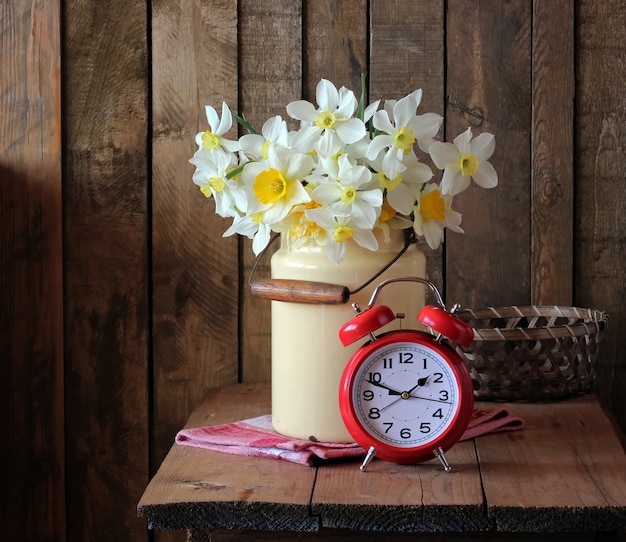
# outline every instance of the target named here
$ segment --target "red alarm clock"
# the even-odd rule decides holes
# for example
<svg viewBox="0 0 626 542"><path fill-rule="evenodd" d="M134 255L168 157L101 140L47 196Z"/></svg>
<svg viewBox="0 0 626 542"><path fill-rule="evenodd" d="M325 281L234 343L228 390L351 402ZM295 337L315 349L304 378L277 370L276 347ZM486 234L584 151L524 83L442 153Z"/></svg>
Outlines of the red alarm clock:
<svg viewBox="0 0 626 542"><path fill-rule="evenodd" d="M452 470L444 453L460 439L468 425L474 405L473 386L469 372L459 354L449 345L442 341L443 337L467 347L474 338L473 329L446 310L436 287L429 281L415 277L401 277L387 280L377 287L366 310L354 305L356 316L340 328L339 335L344 347L367 336L371 339L357 350L346 365L340 383L339 399L342 418L348 430L357 443L368 452L360 468L364 472L374 456L388 461L405 464L419 463L437 457L446 471ZM396 316L390 308L382 305L376 306L375 301L381 289L391 283L400 281L420 282L430 287L438 300L439 306L425 306L416 318L438 335L410 329L388 331L377 336L374 332L394 320Z"/></svg>

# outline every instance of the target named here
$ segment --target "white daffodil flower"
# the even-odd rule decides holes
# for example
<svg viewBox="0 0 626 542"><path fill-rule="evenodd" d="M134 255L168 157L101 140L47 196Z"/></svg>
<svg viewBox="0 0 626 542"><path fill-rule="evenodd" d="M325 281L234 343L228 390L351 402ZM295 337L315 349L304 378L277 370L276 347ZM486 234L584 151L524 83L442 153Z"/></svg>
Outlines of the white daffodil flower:
<svg viewBox="0 0 626 542"><path fill-rule="evenodd" d="M391 229L412 230L433 248L441 246L446 228L460 233L462 216L451 208L452 198L467 188L473 179L482 189L497 186L499 178L489 160L494 152L495 140L493 134L483 133L474 138L469 128L450 143L436 141L443 119L436 113L417 114L423 95L421 88L399 99L378 100L365 107L358 103L352 91L322 79L316 87L316 105L303 99L287 104L287 114L301 123L299 129L289 132L286 120L277 115L268 119L258 134L245 117L232 113L226 103L222 103L221 115L211 106L204 107L209 129L194 136L198 147L190 161L195 167L192 179L206 197L214 199L216 214L234 219L224 235L243 235L252 239L253 251L257 255L268 245L272 232L281 233L292 250L307 246L324 246L328 257L337 263L344 258L348 239L372 251L379 250L376 234L388 239ZM227 139L234 119L249 132L235 141ZM365 100L365 90L361 88L361 100Z"/></svg>
<svg viewBox="0 0 626 542"><path fill-rule="evenodd" d="M335 174L327 178L327 182L319 184L313 191L311 195L312 199L326 208L333 213L340 216L351 216L355 225L360 228L373 228L381 208L383 199L381 190L377 188L371 189L363 189L371 183L372 176L371 171L364 166L350 163L348 156L344 154L339 157Z"/></svg>
<svg viewBox="0 0 626 542"><path fill-rule="evenodd" d="M242 187L235 178L228 178L229 171L236 167L237 163L236 155L217 149L213 151L208 151L202 146L189 161L197 167L191 180L200 187L200 191L208 198L212 196L215 202L215 210L218 215L224 217L235 216L236 212L245 212L248 204L248 198Z"/></svg>
<svg viewBox="0 0 626 542"><path fill-rule="evenodd" d="M244 168L241 174L241 178L254 195L254 201L249 202L248 213L264 212L263 221L270 225L277 223L284 219L294 205L309 202L311 198L301 182L310 173L314 165L313 157L278 147L269 147L268 152L268 160L260 162L250 162Z"/></svg>
<svg viewBox="0 0 626 542"><path fill-rule="evenodd" d="M420 162L414 153L409 153L403 157L402 162L404 167L402 171L397 173L395 178L391 179L386 176L382 164L382 152L377 159L370 164L376 173L374 175L378 182L380 188L384 191L386 200L395 211L404 215L408 216L412 211L415 200L413 194L420 191L422 185L430 180L434 174L428 165Z"/></svg>
<svg viewBox="0 0 626 542"><path fill-rule="evenodd" d="M346 241L351 239L364 248L373 251L378 249L378 243L371 229L362 229L353 224L351 217L338 217L326 209L317 208L306 211L307 218L325 229L328 234L328 240L325 246L325 253L330 260L336 263L340 263L345 256L346 250Z"/></svg>
<svg viewBox="0 0 626 542"><path fill-rule="evenodd" d="M222 103L222 114L221 121L214 107L207 105L205 108L205 114L211 130L198 133L195 138L196 144L201 147L211 151L222 148L232 152L237 152L240 148L240 142L229 140L223 137L232 128L232 115L226 103Z"/></svg>
<svg viewBox="0 0 626 542"><path fill-rule="evenodd" d="M482 133L472 140L472 132L469 128L454 139L454 143L436 142L429 147L429 153L436 167L444 171L441 183L442 193L456 195L468 188L471 178L482 188L492 188L498 185L498 177L496 171L488 160L494 152L495 146L495 137L489 133Z"/></svg>
<svg viewBox="0 0 626 542"><path fill-rule="evenodd" d="M413 225L415 232L419 235L424 237L430 248L435 249L439 247L444 238L444 227L459 233L464 233L460 226L462 218L461 214L451 209L452 196L449 194L442 194L440 187L436 184L428 184L424 188L414 209L414 221Z"/></svg>
<svg viewBox="0 0 626 542"><path fill-rule="evenodd" d="M414 152L413 145L421 140L430 142L439 130L443 119L439 115L432 113L416 116L418 102L414 92L395 102L391 110L391 116L387 109L377 111L373 117L373 126L382 133L373 138L366 155L369 160L375 160L382 151L386 151L382 163L383 171L388 178L393 179L406 168L401 161L405 155Z"/></svg>
<svg viewBox="0 0 626 542"><path fill-rule="evenodd" d="M267 120L262 127L261 135L257 134L245 134L239 139L242 151L248 156L254 157L257 160L268 160L268 150L269 146L276 145L283 147L288 147L288 131L286 123L281 117L277 115Z"/></svg>
<svg viewBox="0 0 626 542"><path fill-rule="evenodd" d="M342 87L339 91L329 80L322 79L318 84L316 90L316 99L318 107L305 100L294 101L287 105L287 112L290 117L301 121L301 128L295 136L293 142L294 146L306 152L312 151L322 144L332 155L340 151L342 144L351 144L363 138L366 133L365 124L359 119L353 117L358 104L353 92Z"/></svg>

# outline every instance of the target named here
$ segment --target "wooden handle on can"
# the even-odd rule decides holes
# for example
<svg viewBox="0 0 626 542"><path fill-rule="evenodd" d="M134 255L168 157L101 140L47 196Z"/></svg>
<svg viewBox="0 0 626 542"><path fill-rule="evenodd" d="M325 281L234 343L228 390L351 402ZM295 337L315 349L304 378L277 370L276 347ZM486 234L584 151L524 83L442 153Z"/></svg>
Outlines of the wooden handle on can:
<svg viewBox="0 0 626 542"><path fill-rule="evenodd" d="M349 288L343 286L320 282L285 279L263 279L261 280L255 280L251 285L251 290L253 294L259 297L278 301L308 304L345 304L348 300L350 296Z"/></svg>

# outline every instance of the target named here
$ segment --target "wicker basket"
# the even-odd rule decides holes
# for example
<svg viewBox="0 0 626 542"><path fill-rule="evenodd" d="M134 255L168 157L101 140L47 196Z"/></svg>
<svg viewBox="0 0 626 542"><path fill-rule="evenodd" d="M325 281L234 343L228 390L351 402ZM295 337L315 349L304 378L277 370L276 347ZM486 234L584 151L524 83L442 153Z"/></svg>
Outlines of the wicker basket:
<svg viewBox="0 0 626 542"><path fill-rule="evenodd" d="M511 306L476 310L461 310L456 315L475 329L474 340L469 348L456 347L465 359L473 380L476 399L483 400L517 400L534 401L560 399L590 391L594 380L596 359L601 338L608 322L605 312L583 308L548 306Z"/></svg>

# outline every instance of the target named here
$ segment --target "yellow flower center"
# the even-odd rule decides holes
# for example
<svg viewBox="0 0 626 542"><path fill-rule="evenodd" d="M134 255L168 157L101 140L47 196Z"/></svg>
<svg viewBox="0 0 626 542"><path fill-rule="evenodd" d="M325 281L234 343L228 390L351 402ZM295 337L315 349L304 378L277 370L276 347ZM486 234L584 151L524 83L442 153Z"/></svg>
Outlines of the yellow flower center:
<svg viewBox="0 0 626 542"><path fill-rule="evenodd" d="M223 179L224 178L216 177L212 177L209 182L211 187L218 193L222 191L226 185L226 184Z"/></svg>
<svg viewBox="0 0 626 542"><path fill-rule="evenodd" d="M290 229L290 235L295 238L302 238L306 237L311 238L315 238L319 236L323 233L323 229L316 223L308 220L305 213L305 209L312 209L321 207L321 205L315 201L311 201L294 207L291 214L293 220L293 224Z"/></svg>
<svg viewBox="0 0 626 542"><path fill-rule="evenodd" d="M339 226L334 230L333 237L336 242L344 242L351 238L354 234L354 230L347 226Z"/></svg>
<svg viewBox="0 0 626 542"><path fill-rule="evenodd" d="M255 195L260 202L264 204L274 204L286 194L287 190L287 181L282 173L274 168L270 168L257 175L253 188Z"/></svg>
<svg viewBox="0 0 626 542"><path fill-rule="evenodd" d="M203 195L208 198L212 197L211 186L209 183L208 185L204 185L200 186L200 190Z"/></svg>
<svg viewBox="0 0 626 542"><path fill-rule="evenodd" d="M464 177L473 176L477 171L479 166L479 162L475 155L466 155L462 156L459 162L459 166L462 174Z"/></svg>
<svg viewBox="0 0 626 542"><path fill-rule="evenodd" d="M214 150L220 146L220 137L207 130L202 134L201 138L203 147L209 150Z"/></svg>
<svg viewBox="0 0 626 542"><path fill-rule="evenodd" d="M260 153L263 159L268 160L269 153L268 153L271 142L269 140L265 140L262 144L261 146Z"/></svg>
<svg viewBox="0 0 626 542"><path fill-rule="evenodd" d="M323 130L332 128L336 120L335 116L329 109L319 114L314 124L319 128Z"/></svg>
<svg viewBox="0 0 626 542"><path fill-rule="evenodd" d="M341 190L341 194L340 198L341 202L347 205L348 205L352 204L356 197L356 190L353 188L349 187Z"/></svg>
<svg viewBox="0 0 626 542"><path fill-rule="evenodd" d="M397 214L395 210L388 202L386 198L385 200L384 198L381 210L378 220L382 223L387 222Z"/></svg>
<svg viewBox="0 0 626 542"><path fill-rule="evenodd" d="M259 213L254 213L250 215L250 219L254 222L258 224L260 224L263 220L264 213L262 212L257 212Z"/></svg>
<svg viewBox="0 0 626 542"><path fill-rule="evenodd" d="M445 221L445 202L438 190L434 190L421 197L420 201L420 212L424 220L430 220Z"/></svg>
<svg viewBox="0 0 626 542"><path fill-rule="evenodd" d="M377 173L379 184L382 189L386 189L390 191L397 187L402 181L402 177L401 174L398 174L395 179L392 180L385 176L382 171Z"/></svg>
<svg viewBox="0 0 626 542"><path fill-rule="evenodd" d="M416 140L415 139L413 130L407 129L403 126L398 133L394 136L395 146L407 153L411 149L414 144Z"/></svg>

